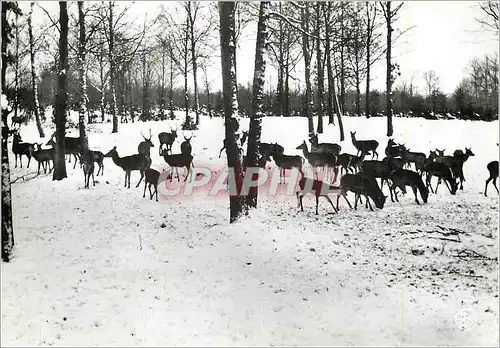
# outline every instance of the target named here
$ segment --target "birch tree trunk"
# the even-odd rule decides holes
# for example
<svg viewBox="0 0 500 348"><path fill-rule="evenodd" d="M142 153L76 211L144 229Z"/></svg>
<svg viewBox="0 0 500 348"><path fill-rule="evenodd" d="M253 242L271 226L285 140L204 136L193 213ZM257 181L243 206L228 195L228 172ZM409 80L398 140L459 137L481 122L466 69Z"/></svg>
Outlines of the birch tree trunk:
<svg viewBox="0 0 500 348"><path fill-rule="evenodd" d="M55 146L54 161L53 180L61 180L67 177L65 162L65 135L66 115L68 95L67 94L67 81L66 76L69 67L68 62L68 23L67 2L59 2L60 16L59 20L60 24L59 55L58 84L55 106L56 142Z"/></svg>
<svg viewBox="0 0 500 348"><path fill-rule="evenodd" d="M111 103L110 107L113 119L113 124L112 133L118 133L118 120L116 108L115 77L115 70L114 43L114 31L113 12L114 2L109 2L109 53L108 51L109 57L110 66L109 79L110 90L111 96Z"/></svg>
<svg viewBox="0 0 500 348"><path fill-rule="evenodd" d="M30 10L27 21L28 23L29 45L31 64L31 72L33 93L34 109L33 111L35 116L36 124L39 135L43 139L45 136L44 131L41 123L40 106L38 95L37 79L35 63L35 57L34 42L32 22L32 15L35 2L30 2Z"/></svg>
<svg viewBox="0 0 500 348"><path fill-rule="evenodd" d="M196 51L194 33L194 18L191 10L191 6L192 2L189 0L187 6L188 10L189 26L190 32L191 48L190 46L191 51L193 71L194 95L194 108L196 119L196 125L199 125L200 121L198 107L199 109L198 83L197 85L197 66Z"/></svg>
<svg viewBox="0 0 500 348"><path fill-rule="evenodd" d="M310 104L312 104L311 96L312 90L310 78L310 57L309 42L309 38L308 34L304 34L309 32L309 3L304 1L302 12L302 17L301 26L303 31L302 36L302 48L304 60L305 68L305 79L306 87L304 105L304 112L308 120L308 129L309 137L314 136L314 127L312 115L312 108Z"/></svg>
<svg viewBox="0 0 500 348"><path fill-rule="evenodd" d="M82 147L82 152L87 154L88 148L88 140L86 132L87 123L86 125L87 102L88 98L87 97L86 68L86 47L85 14L84 15L85 5L84 1L78 1L79 30L78 62L79 66L78 66L80 90L79 103L79 129L80 143Z"/></svg>
<svg viewBox="0 0 500 348"><path fill-rule="evenodd" d="M236 139L236 133L239 127L238 121L235 116L238 114L238 106L236 94L236 68L235 64L236 60L235 19L235 2L219 2L220 32L221 62L223 86L223 106L225 117L225 132L227 159L229 171L234 171L234 186L236 186L236 192L231 193L229 198L230 214L230 223L236 222L241 217L245 210L244 202L244 198L240 196L243 179L242 164L241 157ZM230 175L228 182L233 181Z"/></svg>
<svg viewBox="0 0 500 348"><path fill-rule="evenodd" d="M268 27L270 2L266 1L261 1L259 15L255 53L255 59L253 83L252 110L250 117L247 150L247 155L246 168L258 168L259 150L262 126L263 108L263 98L266 67L265 54L268 37ZM251 187L246 198L246 203L248 207L257 208L258 191L258 187Z"/></svg>
<svg viewBox="0 0 500 348"><path fill-rule="evenodd" d="M324 79L322 63L321 43L320 36L321 10L320 10L321 4L317 1L315 5L316 11L316 52L317 74L317 98L316 105L318 121L317 128L317 133L322 134L323 132L323 97Z"/></svg>
<svg viewBox="0 0 500 348"><path fill-rule="evenodd" d="M18 108L19 80L19 68L20 70L19 63L20 60L19 55L19 46L20 42L19 37L19 16L20 15L16 14L15 29L16 48L15 61L15 89L13 105L14 111L14 117L18 117Z"/></svg>
<svg viewBox="0 0 500 348"><path fill-rule="evenodd" d="M1 153L2 175L2 184L1 188L2 196L2 250L1 254L3 262L9 262L12 257L12 253L14 245L14 237L12 217L12 202L11 193L10 170L8 154L8 137L9 131L7 118L9 113L8 106L3 104L7 102L2 93L1 118L2 123L1 134ZM10 41L9 35L11 28L7 20L7 9L13 6L18 6L11 3L2 3L1 10L1 57L2 61L1 70L1 84L2 92L6 90L6 72L8 61L7 45ZM16 11L16 20L18 14Z"/></svg>

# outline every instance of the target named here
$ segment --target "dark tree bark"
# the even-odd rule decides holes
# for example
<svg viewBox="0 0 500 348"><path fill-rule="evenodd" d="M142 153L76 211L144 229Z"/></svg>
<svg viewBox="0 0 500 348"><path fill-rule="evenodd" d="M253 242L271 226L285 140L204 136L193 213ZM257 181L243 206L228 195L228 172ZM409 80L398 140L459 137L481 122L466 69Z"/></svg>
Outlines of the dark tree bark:
<svg viewBox="0 0 500 348"><path fill-rule="evenodd" d="M270 2L261 0L260 5L259 18L256 43L254 72L252 94L252 113L250 117L247 150L247 168L258 168L259 150L262 126L263 108L263 99L266 65L265 56L266 45L268 38L268 32L269 10ZM258 187L251 187L245 201L250 208L257 208L258 191Z"/></svg>
<svg viewBox="0 0 500 348"><path fill-rule="evenodd" d="M162 44L161 53L162 58L161 75L161 80L160 87L161 85L160 98L160 118L161 120L165 120L165 109L166 103L165 88L165 77L166 55L165 48Z"/></svg>
<svg viewBox="0 0 500 348"><path fill-rule="evenodd" d="M183 70L184 76L184 91L185 113L185 125L190 126L192 122L189 113L189 107L188 84L188 55L189 33L190 32L189 27L190 25L188 16L186 16L186 29L184 41L184 52L187 54L184 54L184 72Z"/></svg>
<svg viewBox="0 0 500 348"><path fill-rule="evenodd" d="M207 109L208 115L210 119L214 116L212 114L211 97L210 84L208 79L208 75L206 70L206 66L202 66L202 69L204 73L205 81L205 92L207 96Z"/></svg>
<svg viewBox="0 0 500 348"><path fill-rule="evenodd" d="M346 41L345 34L345 7L346 3L341 1L341 29L340 60L340 78L339 76L340 84L340 107L342 111L345 110L345 53L345 44L346 46L345 39Z"/></svg>
<svg viewBox="0 0 500 348"><path fill-rule="evenodd" d="M68 97L67 92L67 75L69 66L68 61L68 21L67 2L59 2L60 16L59 20L60 24L59 55L58 87L55 104L56 143L55 146L54 161L53 180L61 180L67 177L65 162L65 136L66 114Z"/></svg>
<svg viewBox="0 0 500 348"><path fill-rule="evenodd" d="M328 89L327 108L328 119L329 124L334 124L334 114L335 110L334 101L335 90L333 70L331 56L331 44L330 40L331 30L331 26L329 18L331 10L331 2L326 2L326 9L325 7L325 3L322 3L324 14L325 35L326 39L325 44L326 58L327 80Z"/></svg>
<svg viewBox="0 0 500 348"><path fill-rule="evenodd" d="M99 68L101 87L100 95L101 97L100 103L101 119L102 123L106 122L105 121L105 93L106 83L105 79L106 79L104 71L104 48L102 43L100 46L99 64Z"/></svg>
<svg viewBox="0 0 500 348"><path fill-rule="evenodd" d="M30 2L30 11L27 19L28 23L29 44L31 63L31 73L33 93L33 101L34 110L33 110L35 117L38 132L40 137L43 138L45 137L44 131L41 122L40 105L38 95L37 78L36 73L35 60L34 39L33 35L32 18L32 14L35 2Z"/></svg>
<svg viewBox="0 0 500 348"><path fill-rule="evenodd" d="M225 132L227 159L229 170L234 170L234 179L237 192L229 196L230 214L230 223L236 222L242 215L245 211L244 198L240 196L243 179L242 164L241 157L236 139L236 133L240 127L236 118L238 111L238 105L236 95L237 92L236 87L237 84L235 71L236 51L235 28L235 2L219 2L220 32L221 61L223 85L223 106L225 118Z"/></svg>
<svg viewBox="0 0 500 348"><path fill-rule="evenodd" d="M142 111L142 115L141 117L143 121L147 121L150 120L149 99L149 78L150 80L149 72L149 68L147 62L146 55L147 55L146 51L144 51L142 56L143 74L143 91L142 100L143 104Z"/></svg>
<svg viewBox="0 0 500 348"><path fill-rule="evenodd" d="M392 88L391 77L392 73L391 56L392 25L391 20L391 1L386 1L386 7L388 15L387 24L387 39L386 62L386 106L387 128L387 137L392 136L393 132L392 117L392 102L391 93Z"/></svg>
<svg viewBox="0 0 500 348"><path fill-rule="evenodd" d="M11 193L10 170L8 154L8 138L9 130L7 118L9 113L8 106L3 104L4 100L2 100L2 105L1 116L2 120L1 139L2 186L1 188L2 196L2 208L1 212L2 218L2 261L7 262L11 261L14 244L14 236L12 216L12 200ZM2 59L1 74L1 84L2 92L6 91L6 73L7 65L12 63L12 58L7 49L8 45L11 41L12 37L12 28L10 24L7 20L7 11L14 11L16 17L21 14L16 2L3 2L1 8L1 55Z"/></svg>
<svg viewBox="0 0 500 348"><path fill-rule="evenodd" d="M86 69L86 41L85 18L84 9L86 4L82 1L78 1L79 34L78 59L78 67L80 91L79 100L79 130L80 142L83 152L87 154L88 148L88 140L86 132L87 94Z"/></svg>
<svg viewBox="0 0 500 348"><path fill-rule="evenodd" d="M14 117L18 117L18 109L19 101L18 103L19 85L19 72L20 66L19 68L20 63L19 52L19 47L20 43L19 36L19 15L17 14L16 13L15 32L16 47L15 60L15 79L14 84L15 82L15 90L13 103L14 113Z"/></svg>
<svg viewBox="0 0 500 348"><path fill-rule="evenodd" d="M311 55L310 57L309 35L305 33L309 33L309 5L308 1L303 3L304 8L301 9L302 13L301 29L303 30L302 37L302 48L304 60L305 68L305 78L306 88L304 102L304 112L308 120L308 132L310 138L314 133L314 127L312 115L312 97L311 99L312 91L310 74Z"/></svg>
<svg viewBox="0 0 500 348"><path fill-rule="evenodd" d="M324 78L322 62L321 42L320 37L321 10L321 4L317 1L315 5L316 13L316 26L315 30L316 40L316 52L317 74L317 93L316 108L318 120L317 129L317 133L323 133L323 96Z"/></svg>

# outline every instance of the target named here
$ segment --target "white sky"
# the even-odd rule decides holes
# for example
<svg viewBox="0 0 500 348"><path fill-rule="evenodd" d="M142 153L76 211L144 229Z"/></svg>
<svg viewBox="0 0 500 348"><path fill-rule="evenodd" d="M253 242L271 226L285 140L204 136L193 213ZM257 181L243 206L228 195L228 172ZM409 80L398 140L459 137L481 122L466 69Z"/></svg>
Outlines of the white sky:
<svg viewBox="0 0 500 348"><path fill-rule="evenodd" d="M401 66L401 77L396 81L396 85L404 80L408 81L413 78L413 83L419 88L420 92L424 92L422 75L424 71L434 69L439 77L441 89L446 93L452 93L459 82L465 76L468 63L473 57L481 57L488 53L498 53L498 34L486 31L474 20L483 15L476 2L462 1L411 1L405 3L400 13L400 18L394 28L402 30L414 26L405 36L401 37L393 49L393 60ZM246 35L252 37L240 43L240 48L237 54L238 82L245 85L253 79L253 71L255 42L252 35ZM155 16L160 5L167 2L145 1L138 1L133 6L132 15L142 22L145 12L150 19ZM372 74L373 78L371 83L372 89L385 90L385 58L374 67ZM212 71L215 90L220 88L220 61L218 57L214 62ZM43 0L40 4L52 13L54 18L58 19L58 7L57 2ZM34 24L46 17L40 8L35 7ZM266 82L276 83L276 74L268 64L269 75ZM29 9L29 2L20 2L20 6L25 14Z"/></svg>

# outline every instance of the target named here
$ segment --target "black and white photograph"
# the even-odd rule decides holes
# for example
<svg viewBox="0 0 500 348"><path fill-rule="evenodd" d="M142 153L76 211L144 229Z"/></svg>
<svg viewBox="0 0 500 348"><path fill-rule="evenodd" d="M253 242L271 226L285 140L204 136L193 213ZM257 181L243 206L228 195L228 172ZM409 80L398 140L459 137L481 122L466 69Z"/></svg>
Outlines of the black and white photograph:
<svg viewBox="0 0 500 348"><path fill-rule="evenodd" d="M1 347L70 346L499 346L499 86L500 1L352 1L1 1L1 191L2 195L1 330Z"/></svg>

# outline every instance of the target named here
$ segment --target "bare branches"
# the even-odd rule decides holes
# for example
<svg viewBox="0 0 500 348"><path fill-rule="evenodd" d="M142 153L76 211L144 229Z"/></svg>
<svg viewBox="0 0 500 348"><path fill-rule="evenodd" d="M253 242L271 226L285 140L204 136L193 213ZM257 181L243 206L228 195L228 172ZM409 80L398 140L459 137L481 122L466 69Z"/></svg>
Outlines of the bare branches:
<svg viewBox="0 0 500 348"><path fill-rule="evenodd" d="M500 29L499 14L499 7L500 5L498 1L489 1L478 4L480 8L485 16L485 19L475 19L480 24L498 31Z"/></svg>

